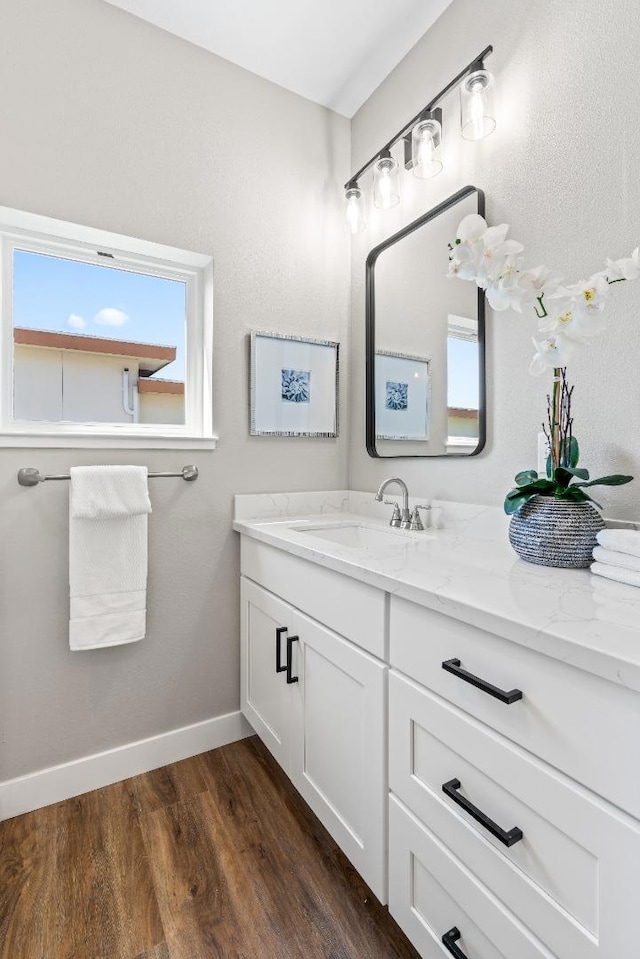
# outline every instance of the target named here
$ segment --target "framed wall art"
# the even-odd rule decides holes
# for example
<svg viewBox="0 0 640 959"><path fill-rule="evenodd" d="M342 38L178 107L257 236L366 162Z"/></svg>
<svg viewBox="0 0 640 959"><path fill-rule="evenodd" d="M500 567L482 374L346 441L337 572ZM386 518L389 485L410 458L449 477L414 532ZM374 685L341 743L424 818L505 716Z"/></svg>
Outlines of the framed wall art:
<svg viewBox="0 0 640 959"><path fill-rule="evenodd" d="M250 435L336 437L338 433L338 402L339 346L337 342L303 338L254 330L251 335L250 380Z"/></svg>
<svg viewBox="0 0 640 959"><path fill-rule="evenodd" d="M375 419L377 439L429 441L431 398L430 360L423 357L385 351L375 351Z"/></svg>

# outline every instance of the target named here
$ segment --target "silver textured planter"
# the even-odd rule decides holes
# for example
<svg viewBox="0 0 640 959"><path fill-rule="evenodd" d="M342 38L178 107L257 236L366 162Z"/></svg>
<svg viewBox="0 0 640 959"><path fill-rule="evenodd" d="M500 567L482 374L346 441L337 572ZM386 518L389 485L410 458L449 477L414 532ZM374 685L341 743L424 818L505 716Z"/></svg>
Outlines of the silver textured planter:
<svg viewBox="0 0 640 959"><path fill-rule="evenodd" d="M605 524L597 510L589 503L574 503L551 497L537 495L512 516L509 529L509 541L520 558L528 562L544 566L577 568L588 567L593 560L592 552L596 544L596 534L605 528Z"/></svg>

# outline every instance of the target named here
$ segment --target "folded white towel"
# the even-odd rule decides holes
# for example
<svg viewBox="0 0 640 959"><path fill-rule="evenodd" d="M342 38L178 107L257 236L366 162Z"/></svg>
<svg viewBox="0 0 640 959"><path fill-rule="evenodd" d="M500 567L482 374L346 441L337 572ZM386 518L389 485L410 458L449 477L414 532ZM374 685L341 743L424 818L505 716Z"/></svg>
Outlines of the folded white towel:
<svg viewBox="0 0 640 959"><path fill-rule="evenodd" d="M144 511L144 497L134 487L134 483L144 482L147 503L146 468L132 467L103 467L109 473L107 481L98 467L82 468L79 498L76 471L72 469L70 504L70 646L72 650L91 649L137 641L144 637L146 630L147 534L149 505ZM116 470L125 470L126 482L115 486L114 502L110 504L107 499ZM140 511L122 516L121 511L125 508ZM116 511L116 517L104 518L112 509ZM78 518L88 513L102 518ZM132 469L138 472L138 480L132 480Z"/></svg>
<svg viewBox="0 0 640 959"><path fill-rule="evenodd" d="M151 513L151 505L148 492L148 473L146 467L130 466L90 466L88 467L72 467L70 471L71 479L71 502L72 516L77 519L96 519L117 518Z"/></svg>
<svg viewBox="0 0 640 959"><path fill-rule="evenodd" d="M593 551L593 556L594 560L600 563L621 567L638 572L640 572L640 558L628 553L611 550L601 546L596 546Z"/></svg>
<svg viewBox="0 0 640 959"><path fill-rule="evenodd" d="M629 554L640 558L640 531L627 529L606 529L599 532L596 537L598 544L606 549Z"/></svg>
<svg viewBox="0 0 640 959"><path fill-rule="evenodd" d="M621 583L636 587L640 587L640 573L623 567L594 562L591 566L591 572L596 575Z"/></svg>

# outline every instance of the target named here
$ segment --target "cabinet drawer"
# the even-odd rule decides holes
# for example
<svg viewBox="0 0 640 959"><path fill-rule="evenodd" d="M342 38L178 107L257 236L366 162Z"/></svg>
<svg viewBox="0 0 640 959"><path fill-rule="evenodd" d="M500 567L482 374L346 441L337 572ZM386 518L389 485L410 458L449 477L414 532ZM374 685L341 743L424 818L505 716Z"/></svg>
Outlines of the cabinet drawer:
<svg viewBox="0 0 640 959"><path fill-rule="evenodd" d="M640 825L438 697L392 672L389 691L390 739L390 788L539 938L560 959L602 959L631 953L640 931L634 904L640 884ZM518 827L523 836L508 847L490 832L492 823L505 833ZM455 801L461 796L491 821L484 824ZM454 782L446 794L442 786Z"/></svg>
<svg viewBox="0 0 640 959"><path fill-rule="evenodd" d="M530 934L515 918L447 849L430 830L425 827L392 795L390 802L389 910L424 959L451 959L451 953L442 943L442 936L455 929L461 934L453 943L467 959L554 959L551 953Z"/></svg>
<svg viewBox="0 0 640 959"><path fill-rule="evenodd" d="M392 596L390 620L390 664L435 692L640 819L640 764L629 761L629 755L635 753L640 735L640 694L456 620ZM442 663L458 659L462 669L505 691L520 690L523 698L507 704L445 670Z"/></svg>
<svg viewBox="0 0 640 959"><path fill-rule="evenodd" d="M283 551L243 536L241 540L241 572L245 576L281 597L297 609L324 624L380 659L387 659L386 610L386 595L383 591Z"/></svg>

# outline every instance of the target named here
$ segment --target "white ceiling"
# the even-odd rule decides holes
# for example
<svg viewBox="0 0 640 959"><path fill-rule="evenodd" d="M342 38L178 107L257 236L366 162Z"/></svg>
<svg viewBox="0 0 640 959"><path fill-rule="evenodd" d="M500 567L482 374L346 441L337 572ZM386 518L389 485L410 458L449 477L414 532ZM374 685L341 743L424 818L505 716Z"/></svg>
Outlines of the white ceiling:
<svg viewBox="0 0 640 959"><path fill-rule="evenodd" d="M453 0L223 0L106 0L112 4L311 100L350 118Z"/></svg>

